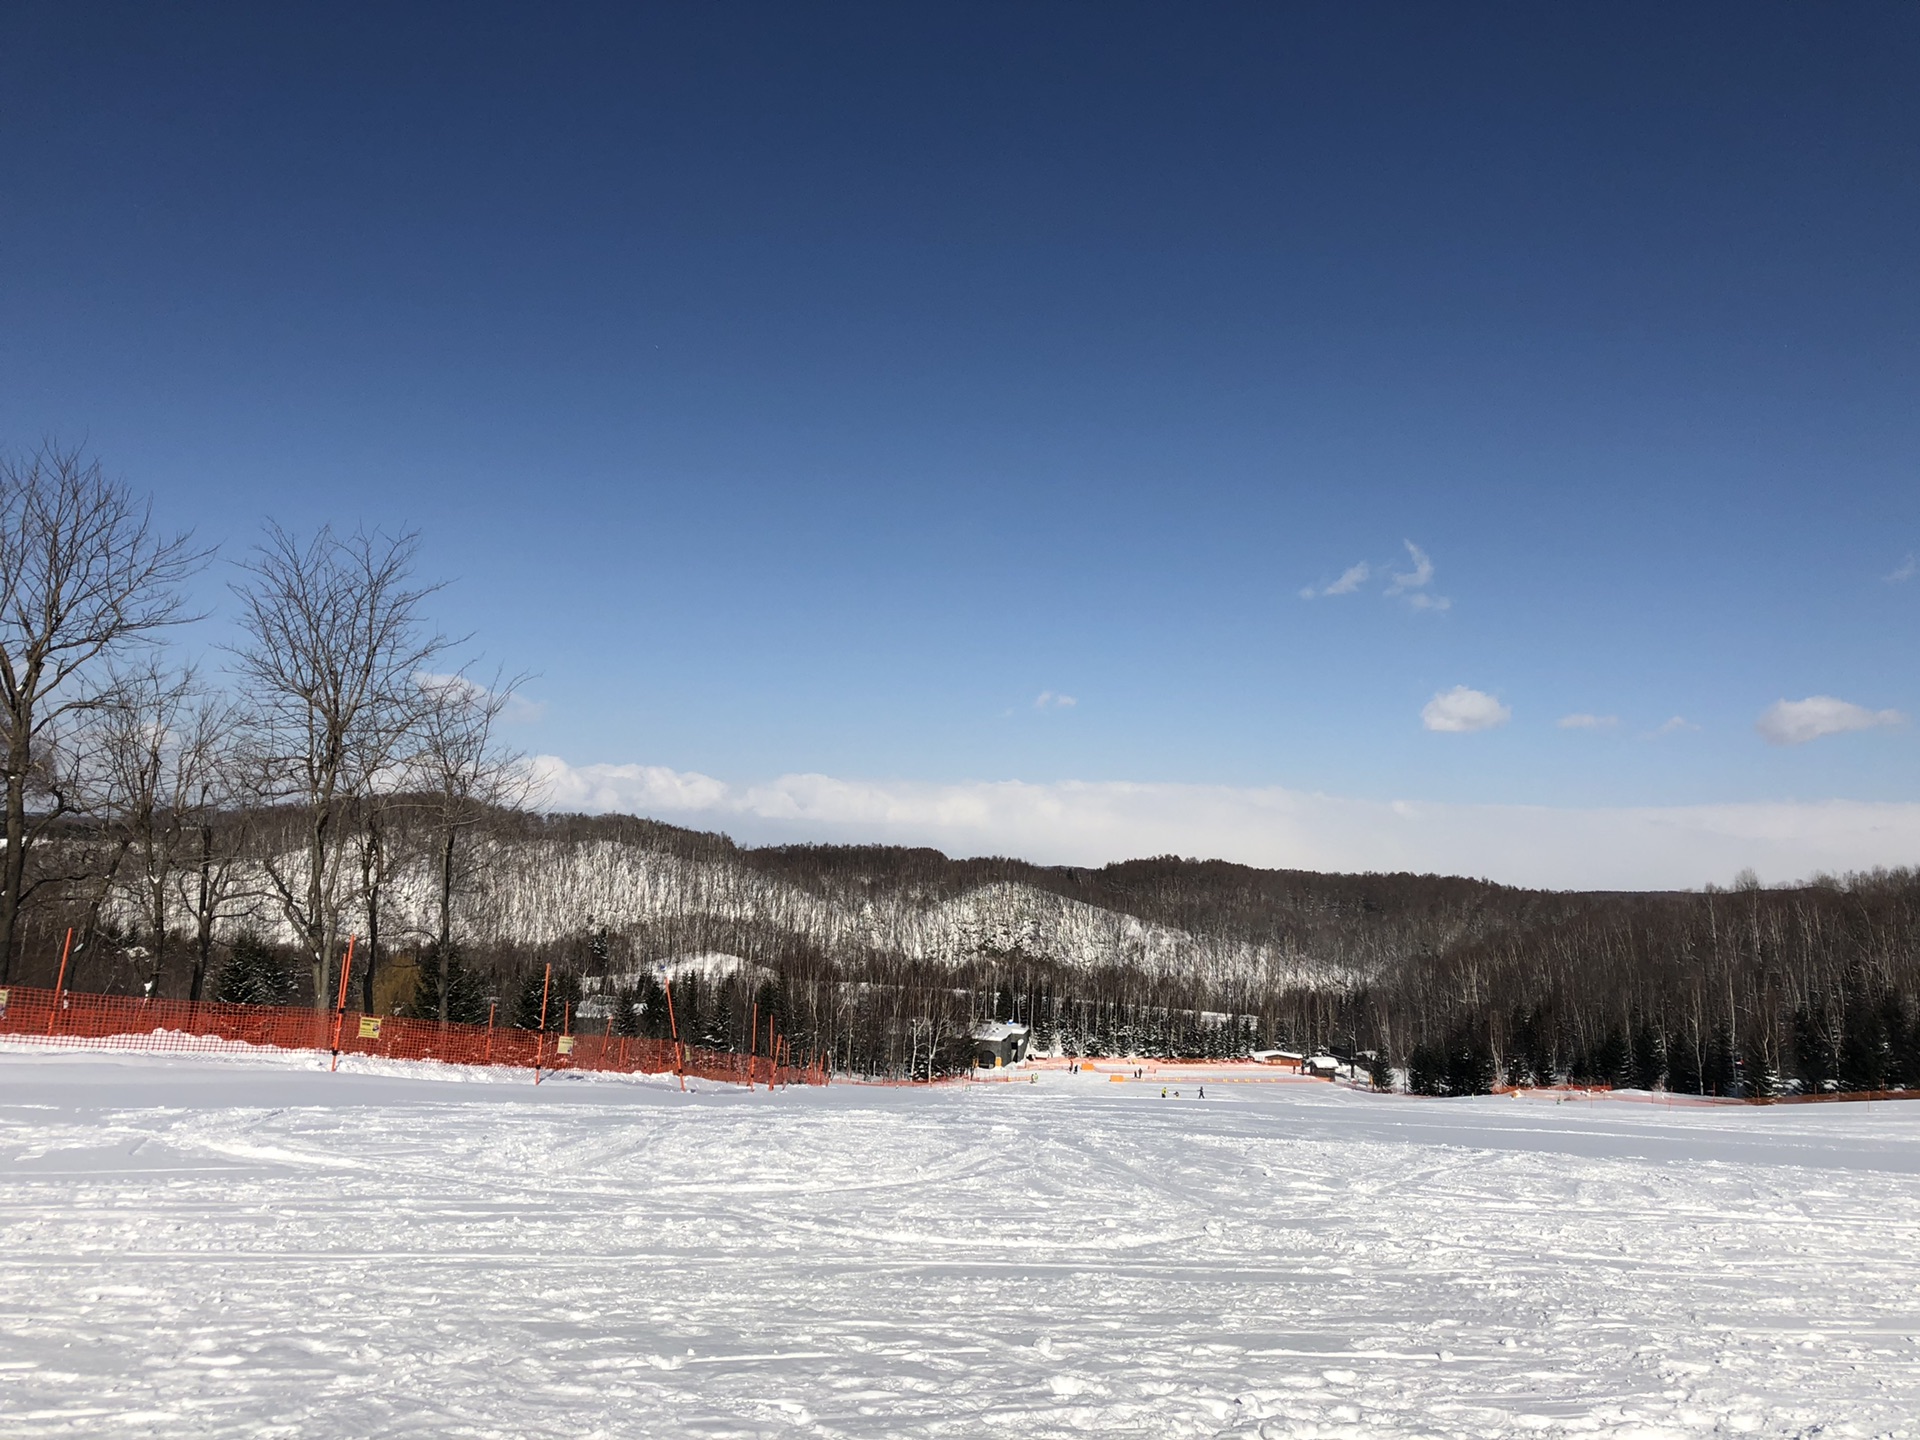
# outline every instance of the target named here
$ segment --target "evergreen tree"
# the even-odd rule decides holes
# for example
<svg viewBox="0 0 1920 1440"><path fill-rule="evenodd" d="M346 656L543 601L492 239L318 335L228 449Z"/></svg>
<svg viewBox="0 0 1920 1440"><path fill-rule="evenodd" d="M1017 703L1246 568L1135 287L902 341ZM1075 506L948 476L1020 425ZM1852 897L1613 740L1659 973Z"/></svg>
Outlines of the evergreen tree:
<svg viewBox="0 0 1920 1440"><path fill-rule="evenodd" d="M1626 1079L1631 1057L1630 1047L1624 1029L1617 1023L1610 1026L1594 1049L1587 1068L1594 1083L1611 1086L1620 1085Z"/></svg>
<svg viewBox="0 0 1920 1440"><path fill-rule="evenodd" d="M1031 1039L1031 1048L1034 1053L1051 1055L1055 1050L1057 1037L1052 996L1046 992L1042 992L1036 1001Z"/></svg>
<svg viewBox="0 0 1920 1440"><path fill-rule="evenodd" d="M1492 1049L1482 1037L1468 1032L1460 1032L1454 1037L1447 1049L1446 1074L1448 1093L1461 1096L1490 1094L1497 1078L1497 1068Z"/></svg>
<svg viewBox="0 0 1920 1440"><path fill-rule="evenodd" d="M1376 1051L1368 1063L1369 1079L1375 1091L1390 1092L1396 1088L1394 1072L1390 1060L1384 1051Z"/></svg>
<svg viewBox="0 0 1920 1440"><path fill-rule="evenodd" d="M489 1003L481 981L465 966L459 944L449 945L447 957L447 1019L453 1023L485 1024L489 1015ZM438 1020L440 1012L440 965L437 944L434 940L420 956L416 983L411 1000L401 1012L413 1019Z"/></svg>
<svg viewBox="0 0 1920 1440"><path fill-rule="evenodd" d="M1733 1096L1739 1092L1739 1072L1736 1053L1728 1026L1724 1020L1716 1025L1708 1040L1702 1084L1706 1093L1721 1096Z"/></svg>
<svg viewBox="0 0 1920 1440"><path fill-rule="evenodd" d="M1556 1078L1550 1025L1538 1007L1530 1011L1515 1007L1508 1024L1509 1080L1516 1085L1552 1085Z"/></svg>
<svg viewBox="0 0 1920 1440"><path fill-rule="evenodd" d="M638 1037L642 1032L642 1020L634 988L623 987L613 992L611 1007L612 1032L617 1036L629 1038Z"/></svg>
<svg viewBox="0 0 1920 1440"><path fill-rule="evenodd" d="M1442 1096L1449 1094L1448 1053L1446 1045L1431 1041L1422 1041L1414 1047L1409 1058L1409 1088L1415 1095Z"/></svg>
<svg viewBox="0 0 1920 1440"><path fill-rule="evenodd" d="M1795 1066L1804 1090L1811 1094L1826 1091L1838 1077L1838 1058L1826 1030L1817 1017L1813 1007L1803 1005L1797 1008L1793 1020L1793 1045Z"/></svg>
<svg viewBox="0 0 1920 1440"><path fill-rule="evenodd" d="M294 984L292 968L281 955L258 935L249 931L238 935L231 945L228 959L221 971L213 998L222 1004L286 1004L292 999Z"/></svg>
<svg viewBox="0 0 1920 1440"><path fill-rule="evenodd" d="M744 985L736 971L725 976L713 993L712 1003L703 1005L697 1032L699 1044L718 1051L732 1051L740 1048L739 1041L746 1028Z"/></svg>
<svg viewBox="0 0 1920 1440"><path fill-rule="evenodd" d="M1659 1030L1648 1019L1642 1018L1633 1030L1628 1078L1632 1088L1651 1091L1659 1088L1666 1075L1666 1057L1664 1040Z"/></svg>
<svg viewBox="0 0 1920 1440"><path fill-rule="evenodd" d="M1892 1085L1907 1089L1920 1088L1920 1015L1910 1015L1902 998L1897 993L1889 993L1882 1019L1888 1038L1888 1081Z"/></svg>
<svg viewBox="0 0 1920 1440"><path fill-rule="evenodd" d="M649 972L642 975L632 991L632 1000L638 1017L640 1028L636 1033L651 1038L670 1038L670 1026L665 990L656 976Z"/></svg>
<svg viewBox="0 0 1920 1440"><path fill-rule="evenodd" d="M1838 1050L1836 1067L1840 1088L1849 1091L1876 1091L1886 1088L1889 1048L1883 1026L1883 1008L1857 984L1849 986L1842 1039Z"/></svg>
<svg viewBox="0 0 1920 1440"><path fill-rule="evenodd" d="M1771 1097L1781 1092L1780 1076L1770 1057L1760 1045L1749 1039L1742 1058L1742 1090L1747 1096L1759 1098Z"/></svg>
<svg viewBox="0 0 1920 1440"><path fill-rule="evenodd" d="M580 978L571 971L554 970L549 987L546 981L545 968L530 969L524 980L517 999L513 1023L519 1029L540 1030L543 992L546 997L546 1032L561 1033L571 1011L577 1010L581 994Z"/></svg>
<svg viewBox="0 0 1920 1440"><path fill-rule="evenodd" d="M1690 1028L1674 1032L1668 1039L1665 1047L1667 1062L1667 1083L1670 1091L1681 1094L1703 1094L1703 1076L1700 1052L1697 1037Z"/></svg>

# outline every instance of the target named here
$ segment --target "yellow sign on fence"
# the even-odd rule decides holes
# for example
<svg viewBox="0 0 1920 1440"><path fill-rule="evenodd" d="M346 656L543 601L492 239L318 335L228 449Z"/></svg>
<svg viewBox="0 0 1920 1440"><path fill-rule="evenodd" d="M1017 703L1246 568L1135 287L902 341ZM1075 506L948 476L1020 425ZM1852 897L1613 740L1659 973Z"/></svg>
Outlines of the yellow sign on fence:
<svg viewBox="0 0 1920 1440"><path fill-rule="evenodd" d="M372 1016L361 1016L359 1023L359 1038L364 1039L379 1039L381 1030L381 1018Z"/></svg>
<svg viewBox="0 0 1920 1440"><path fill-rule="evenodd" d="M573 1052L574 1036L560 1036L557 1041L557 1050L560 1055L569 1055Z"/></svg>

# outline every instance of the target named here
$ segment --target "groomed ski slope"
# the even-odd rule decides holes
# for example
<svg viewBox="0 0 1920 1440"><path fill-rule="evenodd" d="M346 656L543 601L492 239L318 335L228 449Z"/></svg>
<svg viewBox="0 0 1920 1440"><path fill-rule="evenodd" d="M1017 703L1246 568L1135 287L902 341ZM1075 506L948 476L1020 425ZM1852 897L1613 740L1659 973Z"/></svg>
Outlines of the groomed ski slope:
<svg viewBox="0 0 1920 1440"><path fill-rule="evenodd" d="M445 1080L316 1070L311 1061L0 1053L0 1432L7 1436L1314 1436L1323 1437L1920 1435L1920 1103L1745 1109L1380 1098L1323 1084L1209 1086L1207 1100L1055 1071L1034 1084L681 1094L657 1080Z"/></svg>

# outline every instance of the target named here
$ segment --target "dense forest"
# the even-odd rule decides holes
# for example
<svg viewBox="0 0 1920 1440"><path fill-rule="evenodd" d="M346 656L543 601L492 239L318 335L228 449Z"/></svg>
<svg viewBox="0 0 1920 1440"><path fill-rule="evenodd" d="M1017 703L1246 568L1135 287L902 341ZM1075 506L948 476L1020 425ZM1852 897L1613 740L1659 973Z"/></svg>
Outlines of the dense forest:
<svg viewBox="0 0 1920 1440"><path fill-rule="evenodd" d="M550 815L499 728L516 682L464 662L425 616L436 588L414 577L415 536L267 533L235 570L238 642L210 669L174 655L167 638L189 616L181 587L209 558L186 536L157 533L147 506L77 453L51 450L0 464L0 721L5 843L0 855L0 984L51 984L63 952L74 988L256 1003L328 1004L349 937L357 1007L430 1019L540 1024L536 991L551 965L557 985L548 1023L744 1046L749 1025L772 1019L803 1061L822 1055L841 1071L928 1077L966 1066L973 1027L991 1018L1029 1023L1043 1052L1221 1057L1271 1046L1331 1051L1372 1067L1377 1081L1440 1095L1567 1080L1721 1094L1920 1086L1920 876L1905 870L1686 894L1550 893L1437 876L1282 872L1168 856L1076 869L892 847L759 847L634 817Z"/></svg>

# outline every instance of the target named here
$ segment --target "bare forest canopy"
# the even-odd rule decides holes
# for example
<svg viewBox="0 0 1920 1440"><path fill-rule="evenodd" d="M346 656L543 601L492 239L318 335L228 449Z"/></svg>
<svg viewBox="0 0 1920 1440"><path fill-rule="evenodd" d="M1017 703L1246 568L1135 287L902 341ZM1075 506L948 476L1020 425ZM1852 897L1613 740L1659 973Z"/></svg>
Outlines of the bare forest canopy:
<svg viewBox="0 0 1920 1440"><path fill-rule="evenodd" d="M52 983L65 952L74 988L261 1003L334 1004L348 942L355 1007L434 1020L539 1025L546 990L549 1022L755 1048L776 1030L797 1057L870 1073L932 1075L971 1063L973 1027L988 1018L1029 1023L1042 1052L1225 1056L1276 1045L1368 1059L1379 1081L1441 1094L1568 1079L1754 1095L1785 1087L1871 1089L1920 1084L1920 880L1912 870L1705 894L1545 893L1459 878L1398 874L1326 875L1157 856L1086 870L892 847L752 847L634 817L547 815L497 726L518 682L479 664L428 617L440 587L415 576L415 534L266 531L229 565L234 645L211 658L177 653L185 583L217 558L154 523L150 506L80 452L48 447L0 462L0 983Z"/></svg>
<svg viewBox="0 0 1920 1440"><path fill-rule="evenodd" d="M932 849L811 845L759 847L631 816L552 815L490 807L468 837L478 862L454 898L460 1015L531 1023L529 989L551 963L579 1023L648 1033L667 1024L660 978L672 982L686 1039L742 1045L756 1009L850 1069L924 1073L965 1063L972 1026L991 1017L1035 1024L1041 1045L1075 1053L1228 1055L1270 1045L1378 1057L1423 1090L1478 1090L1499 1080L1661 1084L1706 1093L1920 1083L1920 876L1905 870L1819 881L1795 888L1673 893L1542 892L1456 877L1275 871L1167 856L1091 868L1041 866L1009 858L951 859ZM416 1013L437 1003L431 881L433 826L416 824L403 797L393 797L385 1008ZM149 957L122 952L95 972L93 985L132 990L147 984ZM222 820L273 846L297 835L295 816L274 812ZM290 937L254 916L227 928L287 950ZM49 910L34 947L50 957L62 913ZM184 994L185 958L157 986Z"/></svg>

